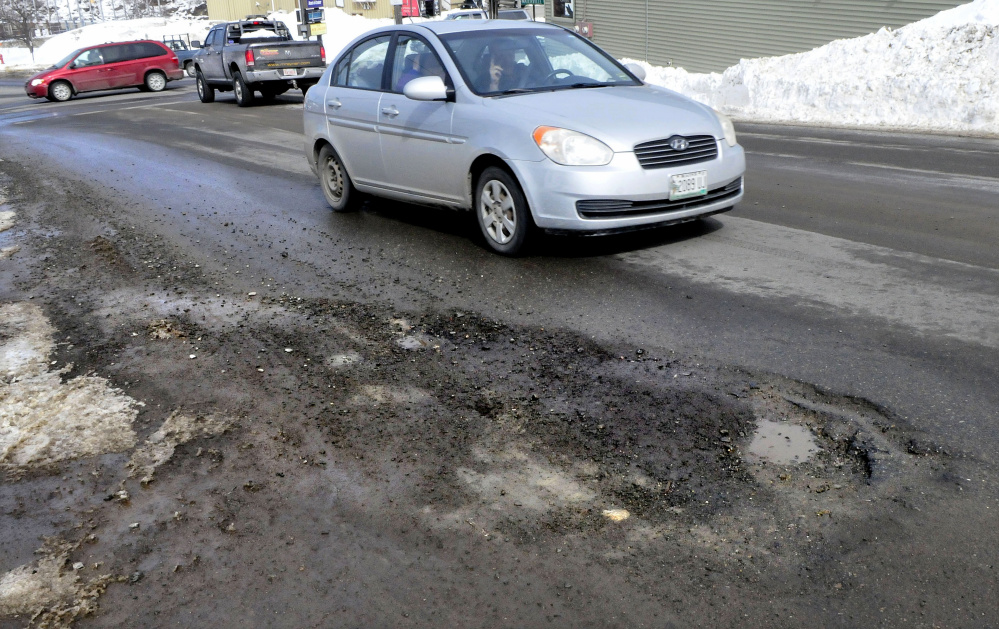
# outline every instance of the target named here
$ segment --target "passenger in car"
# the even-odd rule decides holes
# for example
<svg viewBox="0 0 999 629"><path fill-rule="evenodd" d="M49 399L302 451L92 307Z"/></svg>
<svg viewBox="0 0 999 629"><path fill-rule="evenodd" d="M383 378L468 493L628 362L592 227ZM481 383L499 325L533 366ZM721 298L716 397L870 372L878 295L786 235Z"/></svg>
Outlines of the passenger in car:
<svg viewBox="0 0 999 629"><path fill-rule="evenodd" d="M419 55L410 55L407 59L408 67L399 77L396 83L395 90L401 92L406 84L413 79L424 76L435 76L444 77L444 71L439 62L431 52L425 52Z"/></svg>

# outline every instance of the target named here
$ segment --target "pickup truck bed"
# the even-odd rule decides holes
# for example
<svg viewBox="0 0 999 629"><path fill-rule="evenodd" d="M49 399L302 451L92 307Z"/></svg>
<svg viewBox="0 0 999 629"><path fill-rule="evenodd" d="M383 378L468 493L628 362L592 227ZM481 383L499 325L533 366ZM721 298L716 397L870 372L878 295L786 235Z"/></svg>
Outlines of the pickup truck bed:
<svg viewBox="0 0 999 629"><path fill-rule="evenodd" d="M325 52L320 43L312 41L294 41L283 23L260 20L248 20L217 25L209 32L204 45L195 56L194 65L199 96L203 102L213 102L215 91L234 91L238 105L243 106L251 104L257 91L266 99L294 88L305 91L317 82L326 67Z"/></svg>

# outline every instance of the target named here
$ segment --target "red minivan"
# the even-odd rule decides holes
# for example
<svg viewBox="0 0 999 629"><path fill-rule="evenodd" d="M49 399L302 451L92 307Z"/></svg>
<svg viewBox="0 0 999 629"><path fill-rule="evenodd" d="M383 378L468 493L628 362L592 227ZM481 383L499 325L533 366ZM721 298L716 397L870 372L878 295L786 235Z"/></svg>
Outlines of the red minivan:
<svg viewBox="0 0 999 629"><path fill-rule="evenodd" d="M84 48L75 51L47 70L30 78L25 85L26 94L33 98L46 98L52 101L67 101L75 94L92 91L136 87L145 91L160 91L164 89L168 81L181 79L184 75L175 53L163 44L155 41L144 40L106 44Z"/></svg>

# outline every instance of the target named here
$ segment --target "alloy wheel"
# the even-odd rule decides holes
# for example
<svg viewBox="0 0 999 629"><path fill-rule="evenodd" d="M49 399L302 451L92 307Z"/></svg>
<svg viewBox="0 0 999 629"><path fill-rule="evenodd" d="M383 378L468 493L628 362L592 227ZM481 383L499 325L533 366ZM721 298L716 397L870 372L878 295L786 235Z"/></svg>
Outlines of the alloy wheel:
<svg viewBox="0 0 999 629"><path fill-rule="evenodd" d="M72 95L72 90L69 85L63 82L61 82L52 86L51 90L53 98L58 101L65 101L70 99Z"/></svg>
<svg viewBox="0 0 999 629"><path fill-rule="evenodd" d="M510 192L504 184L497 180L491 180L484 185L480 198L479 209L484 229L486 233L491 239L500 244L506 244L516 235L517 227L517 219L514 201Z"/></svg>

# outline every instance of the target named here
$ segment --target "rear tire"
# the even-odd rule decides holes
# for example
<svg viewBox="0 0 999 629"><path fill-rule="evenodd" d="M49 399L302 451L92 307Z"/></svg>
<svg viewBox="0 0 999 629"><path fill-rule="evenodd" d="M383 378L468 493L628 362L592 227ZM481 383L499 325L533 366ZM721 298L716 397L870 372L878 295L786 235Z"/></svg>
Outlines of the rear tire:
<svg viewBox="0 0 999 629"><path fill-rule="evenodd" d="M494 251L502 255L515 256L523 252L530 232L533 226L529 208L519 185L513 176L504 169L492 166L485 169L478 179L474 201L474 209L479 226L487 245Z"/></svg>
<svg viewBox="0 0 999 629"><path fill-rule="evenodd" d="M147 74L144 81L144 86L148 92L159 92L164 90L167 84L167 78L162 72L154 71Z"/></svg>
<svg viewBox="0 0 999 629"><path fill-rule="evenodd" d="M245 107L252 105L254 100L254 95L253 90L248 87L239 72L235 72L233 80L233 90L236 100L238 106Z"/></svg>
<svg viewBox="0 0 999 629"><path fill-rule="evenodd" d="M208 84L200 70L196 70L196 85L199 98L202 103L212 103L215 99L215 89Z"/></svg>
<svg viewBox="0 0 999 629"><path fill-rule="evenodd" d="M356 208L358 194L353 185L350 177L339 156L330 145L326 145L320 150L317 162L317 169L321 187L328 204L336 212L347 212Z"/></svg>
<svg viewBox="0 0 999 629"><path fill-rule="evenodd" d="M50 85L48 98L53 101L64 102L70 100L73 95L73 90L71 85L65 81L57 81Z"/></svg>

